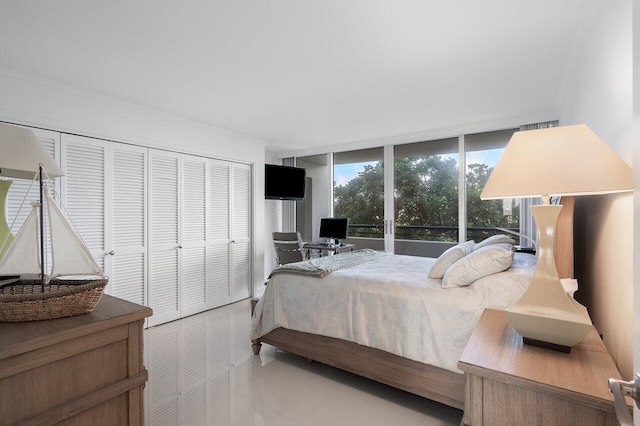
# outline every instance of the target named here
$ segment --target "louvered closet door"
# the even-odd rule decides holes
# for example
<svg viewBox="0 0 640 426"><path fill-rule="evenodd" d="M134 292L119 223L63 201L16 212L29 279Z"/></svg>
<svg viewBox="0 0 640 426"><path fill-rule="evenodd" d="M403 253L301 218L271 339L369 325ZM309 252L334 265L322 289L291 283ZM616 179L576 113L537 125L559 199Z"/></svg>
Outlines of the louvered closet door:
<svg viewBox="0 0 640 426"><path fill-rule="evenodd" d="M209 164L209 281L208 291L212 308L231 303L230 268L230 245L231 241L230 226L231 204L230 199L231 163L221 161L211 160Z"/></svg>
<svg viewBox="0 0 640 426"><path fill-rule="evenodd" d="M180 155L156 150L149 150L149 223L149 274L148 281L149 304L155 313L149 320L149 325L152 326L176 319L180 317L178 247L180 239L179 230L180 217L179 210L180 201L179 196L179 169Z"/></svg>
<svg viewBox="0 0 640 426"><path fill-rule="evenodd" d="M14 236L20 228L31 210L31 202L39 200L39 188L36 181L29 192L32 180L9 178L13 181L8 192L6 205L7 211L7 222L10 227L15 220L12 230ZM60 133L38 129L32 129L46 150L54 159L58 165L61 165ZM60 177L53 180L56 191L60 192ZM50 259L50 253L46 256ZM19 209L23 203L22 210ZM25 198L28 192L27 198Z"/></svg>
<svg viewBox="0 0 640 426"><path fill-rule="evenodd" d="M231 297L233 302L250 297L252 271L251 250L251 171L250 165L232 164L232 186L231 232Z"/></svg>
<svg viewBox="0 0 640 426"><path fill-rule="evenodd" d="M182 177L181 181L182 193L182 200L180 204L182 209L180 254L181 258L180 282L181 294L181 317L206 310L208 306L207 283L207 196L207 160L199 157L182 155Z"/></svg>
<svg viewBox="0 0 640 426"><path fill-rule="evenodd" d="M62 154L62 165L65 175L62 179L62 189L63 201L73 224L77 227L78 231L97 263L104 269L106 274L110 276L110 259L105 259L106 249L111 244L107 240L106 231L109 219L106 213L107 173L107 142L100 140L72 135L63 134L61 138Z"/></svg>
<svg viewBox="0 0 640 426"><path fill-rule="evenodd" d="M112 269L108 288L109 294L139 304L147 304L145 297L146 226L147 196L146 182L147 170L147 149L116 143L109 143L109 151L111 170L111 222L112 242L109 252L111 257Z"/></svg>

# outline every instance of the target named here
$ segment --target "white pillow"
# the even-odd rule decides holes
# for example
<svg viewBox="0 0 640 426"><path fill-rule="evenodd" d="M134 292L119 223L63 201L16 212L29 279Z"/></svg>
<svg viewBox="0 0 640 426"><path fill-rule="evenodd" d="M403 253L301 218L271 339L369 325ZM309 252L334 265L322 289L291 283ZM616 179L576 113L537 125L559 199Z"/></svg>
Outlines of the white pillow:
<svg viewBox="0 0 640 426"><path fill-rule="evenodd" d="M462 243L450 248L440 255L432 267L429 273L429 277L437 279L443 278L448 268L457 261L467 255L473 252L475 242L473 240Z"/></svg>
<svg viewBox="0 0 640 426"><path fill-rule="evenodd" d="M479 279L506 270L511 265L514 254L509 244L493 244L476 251L455 262L446 272L441 283L443 287L463 286L467 286Z"/></svg>
<svg viewBox="0 0 640 426"><path fill-rule="evenodd" d="M506 235L503 234L494 235L489 237L475 245L474 252L484 247L495 244L507 243L508 244L515 244L515 240Z"/></svg>

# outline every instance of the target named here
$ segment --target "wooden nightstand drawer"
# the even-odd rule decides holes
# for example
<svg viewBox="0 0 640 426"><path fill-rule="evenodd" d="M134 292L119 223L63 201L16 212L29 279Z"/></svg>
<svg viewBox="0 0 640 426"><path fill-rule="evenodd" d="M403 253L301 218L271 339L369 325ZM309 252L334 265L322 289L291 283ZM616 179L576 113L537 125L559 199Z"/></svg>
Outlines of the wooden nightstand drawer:
<svg viewBox="0 0 640 426"><path fill-rule="evenodd" d="M465 372L466 382L465 410L463 423L469 425L616 425L613 398L607 387L608 378L619 378L620 374L614 362L594 328L581 343L572 348L571 353L567 354L522 344L522 338L508 323L503 311L486 309L480 319L462 355L458 367Z"/></svg>

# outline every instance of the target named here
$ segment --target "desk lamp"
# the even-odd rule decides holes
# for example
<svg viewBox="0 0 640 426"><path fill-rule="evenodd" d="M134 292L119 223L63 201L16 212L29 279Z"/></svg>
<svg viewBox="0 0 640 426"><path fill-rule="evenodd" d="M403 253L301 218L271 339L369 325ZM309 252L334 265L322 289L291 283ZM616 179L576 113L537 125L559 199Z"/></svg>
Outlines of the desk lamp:
<svg viewBox="0 0 640 426"><path fill-rule="evenodd" d="M556 268L554 253L554 238L556 221L563 206L550 204L550 196L577 196L633 191L633 170L618 156L585 124L576 125L517 132L513 135L481 193L481 199L523 198L542 197L543 204L530 206L538 231L537 265L531 283L523 295L516 303L505 310L509 322L523 337L524 343L546 347L566 352L585 337L592 325L587 309L576 301L563 289Z"/></svg>

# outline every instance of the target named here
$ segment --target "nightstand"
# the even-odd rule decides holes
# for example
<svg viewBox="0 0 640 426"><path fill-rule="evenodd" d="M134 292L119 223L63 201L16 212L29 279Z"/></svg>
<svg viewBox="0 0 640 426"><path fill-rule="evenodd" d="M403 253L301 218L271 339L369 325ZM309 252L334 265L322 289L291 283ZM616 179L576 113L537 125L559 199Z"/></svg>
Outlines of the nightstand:
<svg viewBox="0 0 640 426"><path fill-rule="evenodd" d="M522 338L509 324L503 311L486 309L477 324L462 354L457 367L465 372L466 384L463 424L470 425L617 425L612 394L609 392L607 379L620 377L620 373L594 327L581 343L573 347L568 354L522 344Z"/></svg>

